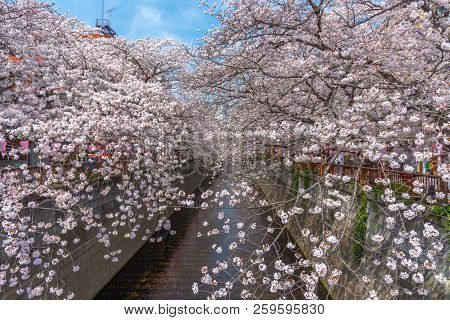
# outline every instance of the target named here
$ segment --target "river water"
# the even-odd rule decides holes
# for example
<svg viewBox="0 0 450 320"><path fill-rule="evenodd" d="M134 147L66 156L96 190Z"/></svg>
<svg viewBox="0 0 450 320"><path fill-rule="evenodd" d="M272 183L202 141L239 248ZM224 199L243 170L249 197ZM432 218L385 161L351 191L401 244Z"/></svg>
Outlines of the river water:
<svg viewBox="0 0 450 320"><path fill-rule="evenodd" d="M237 228L233 228L237 222L246 220L251 215L257 218L251 218L260 226L267 225L267 215L272 214L255 215L255 209L249 209L244 201L234 208L184 209L172 215L170 219L173 228L178 232L174 235L166 237L161 243L153 243L147 242L113 279L101 290L96 299L206 299L209 293L201 290L197 295L193 295L192 286L194 282L200 283L202 266L215 267L218 260L223 261L235 254L227 249L231 241L229 237L237 234ZM216 227L222 230L222 225L216 217L219 212L224 212L225 219L230 219L230 233L226 235L221 235L209 237L203 236L199 238L197 234ZM288 264L295 261L294 253L289 250L285 249L288 241L293 241L286 232L276 242L276 246L283 255L283 261ZM257 244L270 242L265 233L252 232L244 245L239 247L245 250L254 250ZM232 177L223 176L215 180L207 187L215 192L225 189L230 190L234 181ZM256 287L252 289L258 299L277 299L279 295L274 295L265 288ZM273 269L273 261L278 260L274 249L264 255L269 270ZM215 279L219 281L231 280L237 271L230 267L228 272L219 274ZM229 299L240 299L240 293L243 285L236 281ZM303 291L299 289L286 295L286 299L304 299ZM319 298L326 298L326 292L323 287L319 287L318 294ZM215 244L223 248L223 252L219 254L211 247ZM209 220L210 224L206 229L202 224L204 220Z"/></svg>

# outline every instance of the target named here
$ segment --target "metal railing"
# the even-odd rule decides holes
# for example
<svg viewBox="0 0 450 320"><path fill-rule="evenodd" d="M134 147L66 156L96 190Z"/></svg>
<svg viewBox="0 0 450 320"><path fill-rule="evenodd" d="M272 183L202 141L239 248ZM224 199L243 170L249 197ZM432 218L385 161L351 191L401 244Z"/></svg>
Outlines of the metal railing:
<svg viewBox="0 0 450 320"><path fill-rule="evenodd" d="M341 164L331 164L328 174L341 174L357 178L359 183L362 184L375 185L377 179L389 179L390 183L395 183L407 186L411 191L413 188L413 181L419 181L423 186L424 190L428 191L433 187L435 192L441 192L445 194L446 201L448 201L449 190L448 185L440 176L428 174L411 173L403 171L383 169L385 168L364 167ZM316 173L322 175L329 164L327 163L295 163L295 166L301 168L308 168L312 170Z"/></svg>
<svg viewBox="0 0 450 320"><path fill-rule="evenodd" d="M96 27L111 27L111 24L109 19L96 19Z"/></svg>

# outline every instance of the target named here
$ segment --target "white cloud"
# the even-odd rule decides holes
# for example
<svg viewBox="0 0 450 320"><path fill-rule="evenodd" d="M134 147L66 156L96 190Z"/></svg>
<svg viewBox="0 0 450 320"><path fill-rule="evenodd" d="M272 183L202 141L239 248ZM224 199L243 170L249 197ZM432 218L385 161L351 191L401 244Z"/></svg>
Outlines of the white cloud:
<svg viewBox="0 0 450 320"><path fill-rule="evenodd" d="M185 23L186 22L189 24L193 23L193 22L201 20L202 16L202 14L200 10L196 7L190 6L192 7L186 8L181 8L181 15L183 18Z"/></svg>
<svg viewBox="0 0 450 320"><path fill-rule="evenodd" d="M119 7L122 7L123 12L127 12L128 18L122 19L122 24L128 26L127 31L124 35L131 39L148 38L169 38L181 42L189 43L195 37L200 35L195 31L198 29L207 29L207 20L197 5L198 0L137 0L131 5L125 7L125 1L119 0L106 0L120 2Z"/></svg>
<svg viewBox="0 0 450 320"><path fill-rule="evenodd" d="M152 32L154 28L159 28L165 25L162 20L162 13L158 10L149 6L142 5L137 7L137 10L132 19L131 30L130 32L133 34L144 32Z"/></svg>

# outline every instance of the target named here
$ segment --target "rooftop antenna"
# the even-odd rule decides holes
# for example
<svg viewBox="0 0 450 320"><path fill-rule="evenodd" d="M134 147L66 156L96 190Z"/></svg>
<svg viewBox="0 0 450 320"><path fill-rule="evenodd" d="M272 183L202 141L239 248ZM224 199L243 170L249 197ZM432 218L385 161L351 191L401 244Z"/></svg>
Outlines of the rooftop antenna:
<svg viewBox="0 0 450 320"><path fill-rule="evenodd" d="M107 14L109 14L109 18L111 18L112 14L113 11L117 9L117 7L112 7L114 8L111 8L107 10L106 11Z"/></svg>
<svg viewBox="0 0 450 320"><path fill-rule="evenodd" d="M116 35L115 31L111 28L111 25L109 19L105 19L105 5L104 0L102 0L102 18L96 20L96 27L101 29L101 32L106 36L114 36ZM109 12L111 17L111 11L115 10L115 8L108 10L108 14Z"/></svg>

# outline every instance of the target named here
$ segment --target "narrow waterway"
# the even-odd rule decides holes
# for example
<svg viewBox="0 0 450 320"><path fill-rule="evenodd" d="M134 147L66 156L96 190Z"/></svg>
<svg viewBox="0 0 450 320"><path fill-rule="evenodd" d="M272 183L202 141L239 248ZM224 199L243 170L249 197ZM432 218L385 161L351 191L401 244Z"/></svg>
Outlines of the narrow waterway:
<svg viewBox="0 0 450 320"><path fill-rule="evenodd" d="M242 202L234 208L184 209L176 213L170 218L173 228L178 233L167 237L160 243L153 243L147 242L138 252L98 295L96 299L204 299L208 297L208 292L201 290L197 295L193 295L192 286L194 282L200 283L202 265L211 269L217 265L217 261L223 261L232 257L234 253L228 250L230 238L235 236L239 230L232 227L241 221L247 221L252 209L246 208L246 203ZM222 225L216 217L219 212L224 212L224 219L230 219L230 234L207 237L197 237L198 232L204 233L215 227L222 230ZM264 241L270 242L266 234L259 232L254 232L249 235L249 239L240 248L245 250L252 251ZM283 262L290 263L295 261L294 253L284 249L289 239L288 234L284 234L275 242L279 252L283 252ZM222 177L213 181L209 188L215 192L225 189L231 190L233 181L231 177ZM253 290L259 299L276 299L278 295L271 294L266 288L259 287ZM233 278L237 271L230 267L227 272L223 272L214 278L220 282L224 282ZM273 262L277 259L276 253L271 251L264 255L268 268L273 274L274 270ZM240 299L240 295L243 285L236 281L229 299ZM267 215L254 215L253 222L260 226L267 225ZM299 288L285 297L289 299L304 299L302 292ZM326 298L326 292L321 286L318 291L319 298ZM223 247L223 252L219 254L212 246ZM206 229L203 223L206 219L211 223Z"/></svg>

